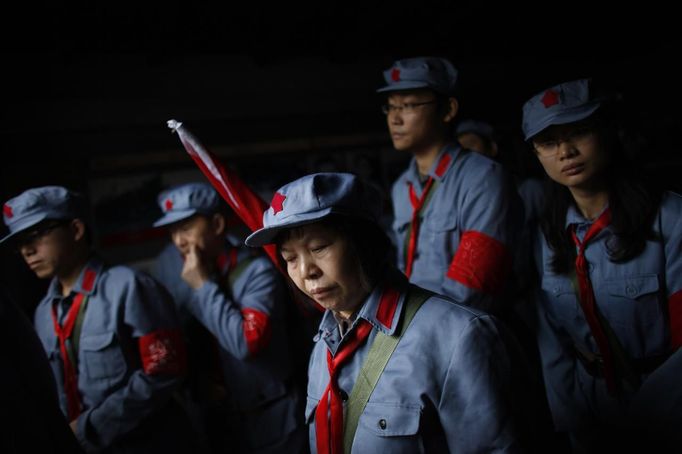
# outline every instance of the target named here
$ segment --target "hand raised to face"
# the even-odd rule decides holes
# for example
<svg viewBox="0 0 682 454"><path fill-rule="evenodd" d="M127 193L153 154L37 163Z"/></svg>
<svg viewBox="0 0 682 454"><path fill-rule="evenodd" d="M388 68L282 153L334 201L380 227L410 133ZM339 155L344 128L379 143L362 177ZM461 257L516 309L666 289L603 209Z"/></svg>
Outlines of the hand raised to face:
<svg viewBox="0 0 682 454"><path fill-rule="evenodd" d="M181 278L191 287L196 290L203 286L204 283L209 280L210 272L210 267L206 262L205 255L201 249L194 244L190 244L188 253L184 257L184 262L181 274Z"/></svg>

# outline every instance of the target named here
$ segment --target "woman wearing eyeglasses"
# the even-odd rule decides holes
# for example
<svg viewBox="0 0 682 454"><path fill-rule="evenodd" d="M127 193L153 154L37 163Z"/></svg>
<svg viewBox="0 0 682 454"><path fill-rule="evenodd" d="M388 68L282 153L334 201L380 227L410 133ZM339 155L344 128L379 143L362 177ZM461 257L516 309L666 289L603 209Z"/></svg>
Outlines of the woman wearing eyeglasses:
<svg viewBox="0 0 682 454"><path fill-rule="evenodd" d="M644 179L621 141L614 110L609 99L597 96L590 80L582 79L557 85L534 96L523 106L523 131L549 178L546 195L546 204L535 254L541 279L539 306L539 341L548 400L557 430L568 432L576 452L633 447L633 443L646 443L647 448L670 441L667 431L679 418L682 368L668 358L682 343L682 199L679 195L657 189ZM678 377L676 388L653 389L672 375Z"/></svg>
<svg viewBox="0 0 682 454"><path fill-rule="evenodd" d="M510 309L510 298L503 298L509 288L512 259L512 246L517 238L522 220L522 208L511 179L499 163L462 148L453 136L452 123L458 112L458 103L454 93L458 72L448 60L432 57L419 57L395 61L384 73L386 85L377 91L386 95L383 109L394 148L401 152L410 152L413 157L408 167L393 184L392 199L395 217L393 227L398 252L397 263L412 283L451 297L460 303L502 315Z"/></svg>

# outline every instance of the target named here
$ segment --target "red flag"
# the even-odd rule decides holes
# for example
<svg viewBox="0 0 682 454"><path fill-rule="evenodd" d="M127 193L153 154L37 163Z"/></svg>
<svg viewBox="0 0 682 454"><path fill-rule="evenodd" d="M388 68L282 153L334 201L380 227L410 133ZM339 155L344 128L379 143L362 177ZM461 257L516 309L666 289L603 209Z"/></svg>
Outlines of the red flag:
<svg viewBox="0 0 682 454"><path fill-rule="evenodd" d="M196 137L179 122L175 120L168 120L168 127L177 133L185 149L212 185L251 231L255 231L263 227L262 219L264 211L270 208L268 204L264 201L242 181L236 173L222 164L215 155L202 145ZM263 247L271 260L280 271L285 274L285 271L280 268L275 246L271 244ZM294 293L294 300L305 312L305 307L300 299L304 298L320 311L325 310L314 301Z"/></svg>
<svg viewBox="0 0 682 454"><path fill-rule="evenodd" d="M222 164L217 157L202 145L192 133L183 126L181 122L174 120L168 120L168 127L177 133L185 149L212 185L252 232L262 228L263 213L269 206L238 177L236 173ZM274 245L265 245L264 249L274 264L279 268L279 263L276 256L276 250Z"/></svg>

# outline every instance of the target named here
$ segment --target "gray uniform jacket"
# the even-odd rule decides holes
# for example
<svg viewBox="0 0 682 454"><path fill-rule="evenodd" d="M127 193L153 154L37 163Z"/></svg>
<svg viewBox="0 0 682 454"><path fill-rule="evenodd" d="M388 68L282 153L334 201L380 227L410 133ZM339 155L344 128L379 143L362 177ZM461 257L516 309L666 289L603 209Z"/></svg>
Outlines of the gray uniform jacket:
<svg viewBox="0 0 682 454"><path fill-rule="evenodd" d="M387 453L435 453L524 452L520 445L520 420L514 416L514 383L511 358L516 356L510 350L515 344L506 331L493 316L455 303L445 297L434 295L422 305L401 339L382 374L360 418L352 449L356 454ZM355 328L359 319L367 320L373 328L365 344L360 347L340 370L338 383L343 395L350 395L371 345L378 332L393 335L403 310L408 283L403 275L393 270L385 282L401 293L392 316L387 319L383 314L392 312L378 308L383 285L377 286L361 307L349 332ZM333 314L328 311L323 317L310 363L306 418L309 425L312 450L316 452L315 410L329 381L327 352L335 353L343 340Z"/></svg>
<svg viewBox="0 0 682 454"><path fill-rule="evenodd" d="M457 302L483 310L496 312L502 302L500 297L507 288L515 252L512 247L518 238L523 220L523 207L510 177L499 164L477 153L464 150L456 143L444 148L428 174L436 183L422 212L415 256L410 282L427 289L452 298ZM395 218L393 226L398 252L397 262L400 269L405 271L413 208L409 193L409 186L413 186L416 197L421 197L423 190L414 158L408 168L395 182L392 189L392 198Z"/></svg>
<svg viewBox="0 0 682 454"><path fill-rule="evenodd" d="M165 264L157 268L160 280L168 287L183 311L192 315L215 336L220 346L219 352L225 384L238 412L243 428L242 434L249 449L256 450L279 444L286 444L286 438L303 425L302 404L300 394L293 383L293 372L285 319L285 304L294 304L288 299L283 279L266 256L253 257L251 249L242 247L237 250L237 264L244 264L230 287L217 280L207 282L200 288L194 291L180 278L182 258L175 248L164 252ZM291 446L282 446L283 452L296 452Z"/></svg>
<svg viewBox="0 0 682 454"><path fill-rule="evenodd" d="M63 366L59 343L53 324L53 307L59 320L63 322L75 294L84 293L88 299L82 323L77 355L78 389L81 398L82 412L78 418L77 438L88 451L107 449L112 452L145 452L180 446L189 446L189 435L182 413L173 410L172 395L183 379L185 366L185 353L174 308L167 292L150 277L123 266L107 267L97 258L93 257L87 263L69 297L62 297L58 280L53 279L46 295L37 308L34 317L34 325L49 359L58 386L62 411L67 414Z"/></svg>
<svg viewBox="0 0 682 454"><path fill-rule="evenodd" d="M570 276L553 273L549 264L553 253L541 234L536 243L536 262L540 265L541 285L539 292L539 344L549 404L557 429L571 432L595 423L623 426L637 420L639 426L653 421L656 426L682 421L682 386L665 389L660 384L680 381L682 360L667 357L682 345L682 196L668 192L665 196L652 228L657 238L649 238L640 256L623 263L614 263L608 257L609 245L615 238L611 226L606 227L587 245L585 252L596 305L627 354L642 384L638 390L625 391L620 399L610 395L602 375L589 370L576 351L598 354L599 350L577 298ZM566 227L575 226L577 236L581 239L592 225L572 206L567 212Z"/></svg>

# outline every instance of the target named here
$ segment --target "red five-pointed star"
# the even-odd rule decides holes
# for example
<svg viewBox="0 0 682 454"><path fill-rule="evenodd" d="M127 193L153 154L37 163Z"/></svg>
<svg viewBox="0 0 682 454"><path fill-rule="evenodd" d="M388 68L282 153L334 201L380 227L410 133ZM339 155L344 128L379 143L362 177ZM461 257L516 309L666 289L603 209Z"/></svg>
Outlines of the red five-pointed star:
<svg viewBox="0 0 682 454"><path fill-rule="evenodd" d="M10 206L6 204L3 207L3 211L4 215L8 218L12 218L13 216L13 212L11 206Z"/></svg>
<svg viewBox="0 0 682 454"><path fill-rule="evenodd" d="M165 205L166 211L170 211L173 207L173 203L171 199L167 199L165 202Z"/></svg>
<svg viewBox="0 0 682 454"><path fill-rule="evenodd" d="M391 79L396 82L400 80L400 71L398 68L394 68L391 73Z"/></svg>
<svg viewBox="0 0 682 454"><path fill-rule="evenodd" d="M278 192L276 192L273 197L271 204L271 206L275 215L281 211L283 210L283 203L286 198L286 196Z"/></svg>
<svg viewBox="0 0 682 454"><path fill-rule="evenodd" d="M557 92L551 89L550 89L546 91L541 99L541 101L545 107L546 108L548 108L559 103L559 96Z"/></svg>

